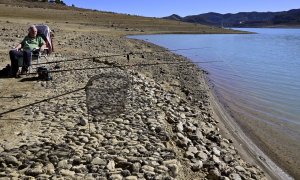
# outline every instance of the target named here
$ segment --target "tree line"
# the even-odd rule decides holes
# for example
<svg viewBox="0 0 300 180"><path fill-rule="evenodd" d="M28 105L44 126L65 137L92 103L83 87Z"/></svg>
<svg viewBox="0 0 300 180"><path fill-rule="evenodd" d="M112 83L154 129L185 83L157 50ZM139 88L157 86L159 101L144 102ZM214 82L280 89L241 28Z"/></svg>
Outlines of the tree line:
<svg viewBox="0 0 300 180"><path fill-rule="evenodd" d="M31 0L29 1L36 2L55 2L57 4L66 5L63 0L52 0L54 1L48 0Z"/></svg>

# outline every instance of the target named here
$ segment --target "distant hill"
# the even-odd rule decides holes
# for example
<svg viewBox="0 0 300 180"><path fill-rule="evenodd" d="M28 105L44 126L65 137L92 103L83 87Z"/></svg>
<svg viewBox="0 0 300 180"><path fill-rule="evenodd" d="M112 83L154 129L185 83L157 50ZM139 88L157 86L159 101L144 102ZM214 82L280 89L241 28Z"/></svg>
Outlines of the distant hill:
<svg viewBox="0 0 300 180"><path fill-rule="evenodd" d="M181 21L182 21L182 17L178 16L180 15L173 14L172 15L165 18L164 19L176 20Z"/></svg>
<svg viewBox="0 0 300 180"><path fill-rule="evenodd" d="M278 12L242 12L234 14L221 14L212 12L203 14L187 16L185 17L181 17L175 14L174 14L163 19L177 20L185 22L197 23L201 24L218 26L233 27L256 27L269 26L288 25L286 26L293 25L300 25L300 9L293 9L293 10Z"/></svg>
<svg viewBox="0 0 300 180"><path fill-rule="evenodd" d="M298 24L299 26L300 22L300 9L294 9L286 12L282 12L281 14L274 16L274 18L272 20L273 23L276 24L289 24L293 25L294 24Z"/></svg>

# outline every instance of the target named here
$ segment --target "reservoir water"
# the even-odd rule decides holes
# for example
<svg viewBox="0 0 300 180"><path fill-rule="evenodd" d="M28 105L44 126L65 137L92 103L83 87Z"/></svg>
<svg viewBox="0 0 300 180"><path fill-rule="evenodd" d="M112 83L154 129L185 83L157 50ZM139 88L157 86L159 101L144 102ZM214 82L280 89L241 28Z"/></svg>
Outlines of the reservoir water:
<svg viewBox="0 0 300 180"><path fill-rule="evenodd" d="M242 30L258 33L256 34L205 35L154 35L132 36L132 38L145 40L169 49L201 48L197 49L178 51L175 52L189 58L193 61L219 61L212 63L203 63L198 65L203 69L209 72L209 77L220 100L232 115L237 122L248 135L277 163L295 177L300 177L300 70L300 29L251 28Z"/></svg>

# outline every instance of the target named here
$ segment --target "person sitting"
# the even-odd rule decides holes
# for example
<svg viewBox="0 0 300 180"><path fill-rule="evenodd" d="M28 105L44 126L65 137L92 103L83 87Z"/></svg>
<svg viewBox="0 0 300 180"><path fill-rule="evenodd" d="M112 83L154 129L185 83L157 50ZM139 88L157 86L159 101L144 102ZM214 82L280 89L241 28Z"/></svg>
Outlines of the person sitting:
<svg viewBox="0 0 300 180"><path fill-rule="evenodd" d="M28 67L31 66L31 61L32 53L37 50L38 51L42 52L46 46L46 44L42 37L38 36L37 35L37 28L33 25L31 25L28 30L28 35L24 38L22 42L15 47L16 48L11 49L9 53L11 62L11 68L12 74L15 78L19 76L19 65L18 61L22 56L23 58L23 64L21 72L21 74L26 74L28 71Z"/></svg>

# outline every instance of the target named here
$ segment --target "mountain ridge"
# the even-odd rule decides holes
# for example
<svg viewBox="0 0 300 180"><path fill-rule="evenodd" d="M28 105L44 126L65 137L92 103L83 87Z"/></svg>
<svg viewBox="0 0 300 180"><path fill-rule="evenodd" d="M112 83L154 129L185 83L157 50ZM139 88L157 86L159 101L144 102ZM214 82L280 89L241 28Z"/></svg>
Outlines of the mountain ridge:
<svg viewBox="0 0 300 180"><path fill-rule="evenodd" d="M281 25L290 26L300 26L300 9L292 9L287 11L273 12L249 12L229 13L223 14L212 12L205 13L196 15L191 15L183 17L176 14L172 14L171 16L163 17L163 19L175 20L179 21L209 25L219 26L232 27L253 27L276 26L283 26Z"/></svg>

